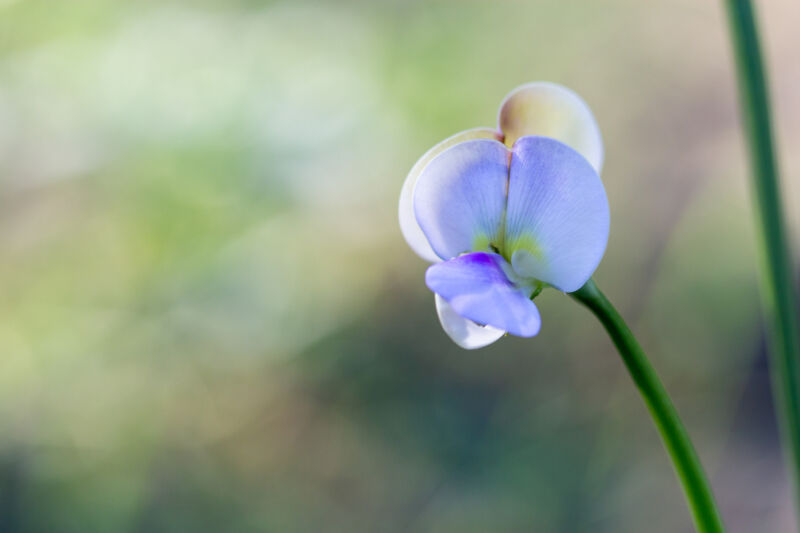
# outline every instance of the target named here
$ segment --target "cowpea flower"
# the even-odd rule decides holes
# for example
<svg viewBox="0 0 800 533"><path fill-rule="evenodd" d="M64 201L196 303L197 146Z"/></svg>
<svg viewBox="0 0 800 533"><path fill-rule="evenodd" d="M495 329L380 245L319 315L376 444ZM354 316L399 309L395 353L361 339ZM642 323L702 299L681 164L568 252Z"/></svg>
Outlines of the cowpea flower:
<svg viewBox="0 0 800 533"><path fill-rule="evenodd" d="M435 294L436 309L444 331L461 347L471 349L486 346L507 333L523 337L533 337L540 331L541 319L533 298L548 286L564 292L574 292L590 279L605 252L609 229L609 210L605 191L599 175L603 158L602 138L594 118L586 103L572 91L553 83L537 82L521 86L510 93L500 107L497 130L478 128L459 133L435 145L415 164L404 183L399 202L399 221L404 238L418 255L433 263L426 272L425 283Z"/></svg>

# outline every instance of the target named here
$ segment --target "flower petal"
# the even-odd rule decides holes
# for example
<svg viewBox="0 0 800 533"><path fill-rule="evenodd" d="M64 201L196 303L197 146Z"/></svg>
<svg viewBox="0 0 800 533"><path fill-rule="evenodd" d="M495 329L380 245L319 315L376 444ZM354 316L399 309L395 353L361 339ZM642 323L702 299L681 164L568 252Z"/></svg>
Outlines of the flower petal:
<svg viewBox="0 0 800 533"><path fill-rule="evenodd" d="M451 260L431 265L426 272L426 283L429 288L448 302L457 314L478 323L507 331L512 334L523 337L535 336L539 331L541 322L538 310L528 294L509 280L505 272L509 265L499 254L478 252L466 254Z"/></svg>
<svg viewBox="0 0 800 533"><path fill-rule="evenodd" d="M500 140L501 136L497 131L487 128L475 128L458 133L442 141L429 150L418 160L409 173L402 187L399 203L399 220L402 233L410 247L420 256L424 259L433 262L440 260L431 247L416 219L413 204L413 192L418 179L423 170L435 157L448 148L456 144L469 140L482 138Z"/></svg>
<svg viewBox="0 0 800 533"><path fill-rule="evenodd" d="M463 142L449 148L437 156L423 169L414 191L414 208L417 221L435 253L444 260L472 250L488 250L490 243L498 244L501 237L503 215L505 210L509 151L500 141L480 139Z"/></svg>
<svg viewBox="0 0 800 533"><path fill-rule="evenodd" d="M573 91L560 85L548 82L535 82L518 87L506 97L501 106L498 119L500 129L505 135L505 143L510 147L521 137L528 135L538 135L554 138L570 146L584 156L599 174L602 168L604 153L601 133L593 115L587 104Z"/></svg>
<svg viewBox="0 0 800 533"><path fill-rule="evenodd" d="M435 303L438 316L443 329L447 334L456 344L465 349L475 349L484 347L496 341L504 335L505 331L489 326L482 326L457 314L450 304L439 295L435 293Z"/></svg>
<svg viewBox="0 0 800 533"><path fill-rule="evenodd" d="M566 292L577 290L590 278L604 254L609 234L609 211L607 197L601 180L593 168L579 153L559 141L546 137L528 136L518 140L514 147L511 160L504 250L518 275L538 279Z"/></svg>

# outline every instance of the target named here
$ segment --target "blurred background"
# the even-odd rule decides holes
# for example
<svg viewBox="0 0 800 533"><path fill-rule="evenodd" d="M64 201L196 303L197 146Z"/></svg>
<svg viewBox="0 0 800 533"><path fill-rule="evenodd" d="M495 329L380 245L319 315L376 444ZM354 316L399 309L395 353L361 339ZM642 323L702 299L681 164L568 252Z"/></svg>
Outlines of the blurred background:
<svg viewBox="0 0 800 533"><path fill-rule="evenodd" d="M493 125L504 94L523 82L551 79L581 93L595 113L607 142L604 178L612 210L611 242L595 278L632 325L671 392L708 471L731 532L795 532L769 391L744 153L722 2L463 1L0 0L0 532L210 531L339 532L692 532L683 496L649 416L607 337L590 314L554 290L539 296L543 330L534 340L507 338L484 350L463 352L442 333L423 277L426 265L406 247L396 223L396 202L405 174L428 147L463 128ZM796 250L800 248L800 74L797 2L759 2L771 73L787 204Z"/></svg>

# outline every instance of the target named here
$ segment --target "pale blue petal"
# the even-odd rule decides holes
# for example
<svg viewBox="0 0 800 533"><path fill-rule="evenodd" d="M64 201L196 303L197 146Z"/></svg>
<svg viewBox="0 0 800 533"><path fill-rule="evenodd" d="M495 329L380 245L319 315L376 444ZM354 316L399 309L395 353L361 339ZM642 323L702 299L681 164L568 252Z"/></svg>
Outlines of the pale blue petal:
<svg viewBox="0 0 800 533"><path fill-rule="evenodd" d="M487 346L501 338L505 333L505 331L489 326L483 326L459 315L445 299L435 293L435 303L438 316L443 329L447 334L456 344L465 349L475 349Z"/></svg>
<svg viewBox="0 0 800 533"><path fill-rule="evenodd" d="M529 136L520 138L514 146L511 160L504 253L509 257L517 274L538 279L566 292L576 291L590 278L604 254L609 234L609 210L605 190L597 173L584 157L567 145L547 137Z"/></svg>
<svg viewBox="0 0 800 533"><path fill-rule="evenodd" d="M417 182L414 192L414 210L418 222L433 249L439 257L446 260L465 252L489 249L490 243L498 246L505 207L510 152L503 144L494 140L480 139L459 143L436 156L423 170Z"/></svg>
<svg viewBox="0 0 800 533"><path fill-rule="evenodd" d="M499 254L478 252L463 255L445 262L435 264L429 267L426 273L426 283L429 288L448 302L456 313L479 324L487 325L523 337L531 337L539 332L541 322L538 310L529 297L530 292L516 286L507 276L504 269L511 268Z"/></svg>
<svg viewBox="0 0 800 533"><path fill-rule="evenodd" d="M411 248L424 259L431 262L437 262L441 259L434 252L418 223L414 212L413 201L413 194L417 181L425 167L439 154L454 145L469 140L483 138L499 140L503 137L498 131L487 128L476 128L460 132L438 143L424 154L411 169L402 187L399 201L398 212L400 226L402 234Z"/></svg>

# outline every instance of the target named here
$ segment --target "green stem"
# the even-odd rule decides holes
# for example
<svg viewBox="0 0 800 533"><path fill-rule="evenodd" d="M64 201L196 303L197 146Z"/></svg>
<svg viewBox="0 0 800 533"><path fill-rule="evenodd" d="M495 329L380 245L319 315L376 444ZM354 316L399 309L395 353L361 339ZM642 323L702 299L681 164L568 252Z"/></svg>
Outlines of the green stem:
<svg viewBox="0 0 800 533"><path fill-rule="evenodd" d="M709 483L706 478L696 452L672 402L647 357L623 319L602 292L598 289L593 280L589 280L583 287L570 295L589 309L600 321L610 336L643 398L660 433L685 492L697 530L701 533L719 533L724 531L722 522L714 501Z"/></svg>
<svg viewBox="0 0 800 533"><path fill-rule="evenodd" d="M726 0L737 68L742 114L750 153L753 189L760 247L762 295L770 338L772 387L779 418L784 448L794 483L796 509L800 511L798 484L800 477L800 354L800 325L797 296L792 273L792 261L788 245L781 203L769 105L768 84L762 62L758 32L753 9L748 0Z"/></svg>

